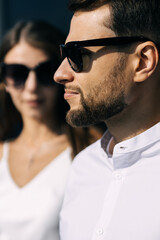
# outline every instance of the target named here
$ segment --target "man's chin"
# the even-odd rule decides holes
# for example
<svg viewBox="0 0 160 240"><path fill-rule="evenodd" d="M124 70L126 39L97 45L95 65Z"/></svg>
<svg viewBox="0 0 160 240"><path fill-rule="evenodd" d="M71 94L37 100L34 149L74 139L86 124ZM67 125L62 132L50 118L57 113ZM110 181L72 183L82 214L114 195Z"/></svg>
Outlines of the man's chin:
<svg viewBox="0 0 160 240"><path fill-rule="evenodd" d="M84 103L82 104L83 108L82 109L74 110L70 109L67 114L66 117L67 122L72 126L75 127L86 127L90 125L95 124L99 122L105 121L110 118L111 118L116 115L123 111L123 109L128 105L124 103L123 98L119 98L117 101L115 101L106 108L106 105L101 103L101 104L98 105L93 107L88 106Z"/></svg>
<svg viewBox="0 0 160 240"><path fill-rule="evenodd" d="M88 118L86 113L85 111L75 110L70 110L67 112L66 119L68 123L69 124L73 127L85 127L90 125L93 124Z"/></svg>

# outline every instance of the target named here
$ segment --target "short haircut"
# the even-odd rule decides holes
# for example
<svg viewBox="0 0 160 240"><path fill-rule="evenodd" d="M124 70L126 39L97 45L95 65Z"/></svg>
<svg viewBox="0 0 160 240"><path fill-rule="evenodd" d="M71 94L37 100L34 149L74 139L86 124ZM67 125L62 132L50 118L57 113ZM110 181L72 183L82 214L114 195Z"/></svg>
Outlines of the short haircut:
<svg viewBox="0 0 160 240"><path fill-rule="evenodd" d="M104 5L109 5L111 12L111 29L115 32L117 36L136 36L141 35L150 38L159 44L160 44L160 0L70 0L68 5L70 10L74 12L79 11L91 11L96 9Z"/></svg>

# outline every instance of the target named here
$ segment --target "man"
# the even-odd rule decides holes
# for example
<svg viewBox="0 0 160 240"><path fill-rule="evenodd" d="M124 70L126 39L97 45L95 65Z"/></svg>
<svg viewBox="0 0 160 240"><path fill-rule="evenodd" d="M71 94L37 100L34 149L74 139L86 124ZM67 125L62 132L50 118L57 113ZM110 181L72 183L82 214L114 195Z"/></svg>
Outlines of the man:
<svg viewBox="0 0 160 240"><path fill-rule="evenodd" d="M60 232L62 240L160 240L160 234L160 114L160 65L159 61L160 37L160 0L71 0L69 6L74 12L68 36L65 45L61 46L62 55L64 59L55 75L55 81L65 85L65 92L64 96L71 108L67 114L67 121L74 126L85 126L102 120L107 124L108 130L101 139L83 151L75 158L71 170L60 219Z"/></svg>

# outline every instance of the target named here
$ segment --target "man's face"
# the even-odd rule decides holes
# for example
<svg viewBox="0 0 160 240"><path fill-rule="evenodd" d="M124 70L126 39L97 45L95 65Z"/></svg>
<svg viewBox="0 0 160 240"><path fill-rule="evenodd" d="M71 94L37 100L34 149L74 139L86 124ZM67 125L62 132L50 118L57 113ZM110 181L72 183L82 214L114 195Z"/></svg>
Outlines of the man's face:
<svg viewBox="0 0 160 240"><path fill-rule="evenodd" d="M65 98L70 105L70 109L67 114L67 121L74 126L84 126L95 123L99 121L104 121L122 111L125 107L127 105L125 101L126 95L126 89L129 89L131 84L125 80L129 77L126 64L127 60L127 55L123 53L118 52L116 47L107 47L97 46L95 47L85 47L83 50L83 60L84 66L82 72L74 72L70 67L66 59L65 58L54 77L56 81L65 85ZM115 33L108 27L104 25L104 20L109 23L110 19L110 11L108 5L105 6L90 12L78 12L74 14L71 23L70 31L66 41L66 43L72 41L79 41L93 39L112 37L115 37Z"/></svg>

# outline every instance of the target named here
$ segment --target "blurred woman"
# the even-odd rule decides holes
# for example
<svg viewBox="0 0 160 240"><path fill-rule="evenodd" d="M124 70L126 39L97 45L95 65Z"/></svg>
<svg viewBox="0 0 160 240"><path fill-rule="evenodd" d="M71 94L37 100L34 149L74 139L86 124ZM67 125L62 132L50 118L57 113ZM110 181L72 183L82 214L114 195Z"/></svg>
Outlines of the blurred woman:
<svg viewBox="0 0 160 240"><path fill-rule="evenodd" d="M0 148L0 240L59 240L58 225L58 217L63 197L66 180L72 157L89 144L96 138L89 139L88 129L81 129L73 130L65 121L65 115L67 107L63 97L63 90L62 86L56 84L53 80L53 75L60 62L59 49L59 44L64 42L64 36L60 31L47 23L38 21L31 21L17 23L5 36L0 47L0 77L2 82L0 96L0 139L2 142Z"/></svg>

